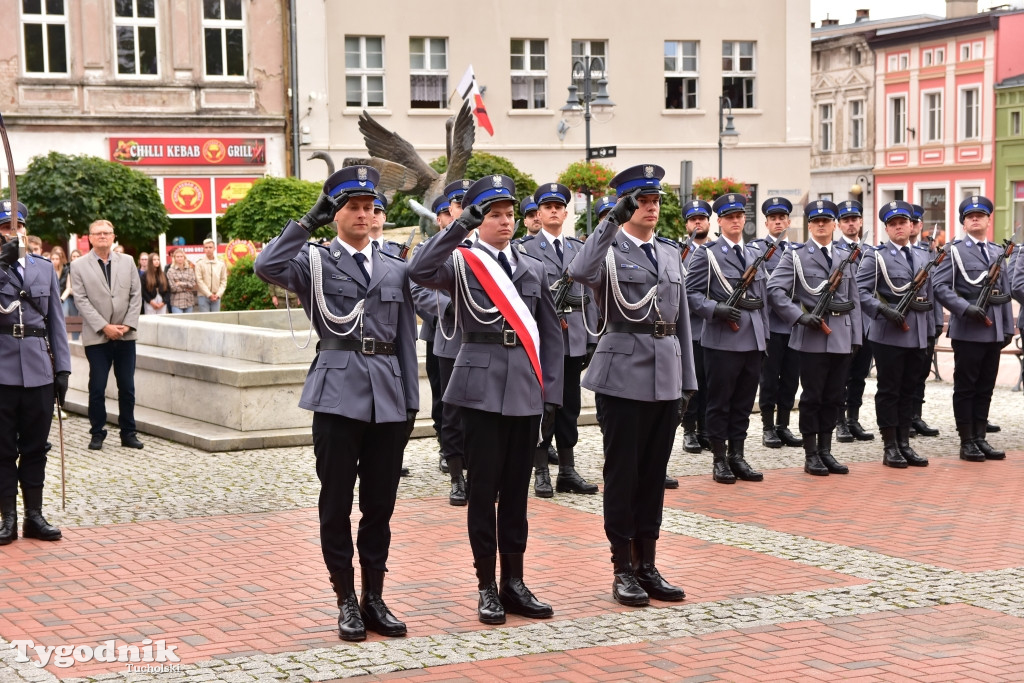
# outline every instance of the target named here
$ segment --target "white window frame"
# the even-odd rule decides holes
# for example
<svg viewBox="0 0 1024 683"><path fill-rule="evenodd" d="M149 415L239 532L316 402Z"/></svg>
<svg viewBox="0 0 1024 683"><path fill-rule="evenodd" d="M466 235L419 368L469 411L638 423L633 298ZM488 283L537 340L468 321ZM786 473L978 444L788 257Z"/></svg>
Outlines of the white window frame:
<svg viewBox="0 0 1024 683"><path fill-rule="evenodd" d="M909 53L904 52L898 55L899 59L899 71L905 71L909 69Z"/></svg>
<svg viewBox="0 0 1024 683"><path fill-rule="evenodd" d="M527 106L519 110L545 110L549 108L548 89L547 85L548 73L547 69L548 55L548 40L537 38L511 38L510 43L510 81L513 85L516 79L523 79L530 94L527 100ZM533 52L534 43L540 43L543 49L544 69L533 69L533 61L538 55ZM535 101L536 89L538 81L542 86L544 101L543 106L537 107ZM512 41L522 41L524 50L519 54L512 52ZM522 69L511 68L511 59L519 56L522 60ZM515 109L515 98L513 97L511 108Z"/></svg>
<svg viewBox="0 0 1024 683"><path fill-rule="evenodd" d="M206 19L205 14L205 8L202 8L202 26L203 78L208 81L237 82L246 80L248 73L248 56L247 13L247 4L244 0L240 3L241 11L241 19ZM226 73L228 67L226 30L241 30L243 39L242 54L242 75L220 75L207 73L206 48L205 32L209 29L215 29L221 31L221 51L222 65ZM226 9L225 4L220 3L222 18Z"/></svg>
<svg viewBox="0 0 1024 683"><path fill-rule="evenodd" d="M850 150L856 150L864 149L866 142L866 99L862 98L848 100L848 104L850 115ZM855 105L860 105L859 113L855 111ZM859 130L859 141L858 138L858 128Z"/></svg>
<svg viewBox="0 0 1024 683"><path fill-rule="evenodd" d="M940 89L929 89L921 91L921 118L920 127L922 143L939 143L943 141L944 135L944 91ZM934 120L930 117L929 102L929 96L938 96L937 116ZM936 124L935 130L932 129L932 123Z"/></svg>
<svg viewBox="0 0 1024 683"><path fill-rule="evenodd" d="M958 141L980 141L982 132L981 121L982 112L981 103L981 84L975 84L958 87ZM974 91L974 106L975 111L972 130L968 130L967 111L967 91Z"/></svg>
<svg viewBox="0 0 1024 683"><path fill-rule="evenodd" d="M578 96L582 103L583 93L583 74L577 74L575 67L576 61L586 57L594 57L593 46L597 44L603 45L603 55L595 55L603 61L604 70L592 70L591 74L595 89L591 94L596 96L596 81L606 77L609 61L609 54L610 42L606 39L572 39L570 43L571 59L571 75L573 82L578 87ZM576 44L580 44L582 51L577 54L576 50Z"/></svg>
<svg viewBox="0 0 1024 683"><path fill-rule="evenodd" d="M934 65L940 65L945 63L945 47L937 47L934 51L935 56L934 61Z"/></svg>
<svg viewBox="0 0 1024 683"><path fill-rule="evenodd" d="M907 145L907 102L908 98L906 93L902 93L897 95L891 95L887 96L886 118L887 126L887 140L890 147ZM902 100L902 111L899 122L895 120L896 115L895 105L897 100Z"/></svg>
<svg viewBox="0 0 1024 683"><path fill-rule="evenodd" d="M931 49L921 51L921 67L924 68L929 67L933 65L934 53L932 49Z"/></svg>
<svg viewBox="0 0 1024 683"><path fill-rule="evenodd" d="M353 108L382 109L386 107L387 100L384 61L386 46L385 38L381 36L367 35L346 35L342 38L346 43L350 39L359 39L359 67L347 67L347 44L343 44L346 58L345 77L345 106ZM367 66L367 55L366 42L367 38L380 40L381 50L381 64L380 68ZM381 104L369 104L368 99L368 92L367 79L373 77L379 77L381 84ZM360 78L360 104L356 105L348 103L348 78Z"/></svg>
<svg viewBox="0 0 1024 683"><path fill-rule="evenodd" d="M972 43L971 54L972 60L978 60L984 57L984 41L975 41Z"/></svg>
<svg viewBox="0 0 1024 683"><path fill-rule="evenodd" d="M960 57L959 61L964 62L971 61L971 43L961 43L959 53Z"/></svg>
<svg viewBox="0 0 1024 683"><path fill-rule="evenodd" d="M898 70L898 55L894 53L887 55L887 72L894 72Z"/></svg>
<svg viewBox="0 0 1024 683"><path fill-rule="evenodd" d="M668 86L667 78L682 79L682 93L681 105L677 110L695 110L700 108L700 82L699 78L700 64L700 41L694 40L666 40L663 57L669 58L668 50L670 45L674 47L674 53L673 57L676 61L676 70L665 69L664 73L666 90ZM687 82L693 82L694 98L693 106L687 106ZM694 54L690 56L686 55L684 47L691 44L694 48ZM692 58L694 62L692 69L686 69L685 61Z"/></svg>
<svg viewBox="0 0 1024 683"><path fill-rule="evenodd" d="M116 9L112 12L113 20L112 32L113 30L114 72L116 77L122 79L159 79L160 73L159 55L161 54L160 47L159 22L160 2L154 2L154 18L137 17L138 5L138 0L132 0L133 17L120 17L116 15ZM153 28L157 61L156 74L146 74L140 73L139 28ZM133 29L133 42L135 69L135 73L121 73L118 58L118 30L122 27L129 27Z"/></svg>
<svg viewBox="0 0 1024 683"><path fill-rule="evenodd" d="M21 20L19 27L21 47L22 47L21 72L23 76L31 78L51 78L68 77L70 73L70 58L71 48L68 27L68 0L64 0L63 15L49 14L45 0L41 0L41 14L25 14L23 4L19 0L18 3ZM36 72L27 72L27 44L25 32L25 27L29 24L42 26L44 70ZM65 51L65 58L64 71L55 71L51 69L48 31L48 27L54 25L63 26Z"/></svg>
<svg viewBox="0 0 1024 683"><path fill-rule="evenodd" d="M439 100L437 107L414 107L418 111L443 110L447 108L447 98L449 78L448 61L448 37L432 36L410 36L409 40L410 76L410 89L412 89L412 79L418 76L437 78L442 79L441 84L442 100ZM412 68L413 53L411 44L413 40L422 40L424 52L422 54L424 61L424 67ZM434 53L431 48L439 42L443 45L444 69L432 66L431 59ZM413 109L411 92L409 106Z"/></svg>
<svg viewBox="0 0 1024 683"><path fill-rule="evenodd" d="M818 106L819 130L819 150L826 153L835 151L834 133L835 131L835 106L833 102L821 102Z"/></svg>
<svg viewBox="0 0 1024 683"><path fill-rule="evenodd" d="M744 101L737 102L730 98L730 102L733 109L757 109L757 41L723 41L722 57L723 61L722 75L723 83L722 93L725 92L724 78L744 79L743 94ZM752 47L750 57L752 67L748 70L742 69L741 60L747 58L742 55L741 46L748 44ZM726 69L724 59L732 59L732 69ZM730 55L726 56L726 46L730 47ZM749 97L749 107L746 101Z"/></svg>

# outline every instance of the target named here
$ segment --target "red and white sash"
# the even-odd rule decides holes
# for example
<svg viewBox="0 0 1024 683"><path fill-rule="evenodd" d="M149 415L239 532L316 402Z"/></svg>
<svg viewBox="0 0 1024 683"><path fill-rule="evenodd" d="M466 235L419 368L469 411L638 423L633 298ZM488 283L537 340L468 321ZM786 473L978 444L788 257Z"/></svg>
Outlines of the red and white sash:
<svg viewBox="0 0 1024 683"><path fill-rule="evenodd" d="M521 341L530 361L543 393L542 371L539 358L540 344L537 323L508 276L494 258L481 258L469 248L459 246L458 251L463 257L473 274L483 287L485 292L514 330Z"/></svg>

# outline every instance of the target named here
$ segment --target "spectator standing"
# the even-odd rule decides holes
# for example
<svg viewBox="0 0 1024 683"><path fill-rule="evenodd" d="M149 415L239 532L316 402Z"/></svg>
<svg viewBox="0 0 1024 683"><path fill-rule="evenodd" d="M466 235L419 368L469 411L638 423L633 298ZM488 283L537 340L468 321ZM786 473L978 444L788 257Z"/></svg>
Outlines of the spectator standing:
<svg viewBox="0 0 1024 683"><path fill-rule="evenodd" d="M197 299L197 279L194 266L189 262L183 250L179 248L172 253L172 262L166 274L170 289L170 301L171 313L191 313L196 305Z"/></svg>
<svg viewBox="0 0 1024 683"><path fill-rule="evenodd" d="M168 310L168 304L170 300L170 290L168 280L157 259L150 259L147 264L147 269L142 279L142 295L144 314L166 314Z"/></svg>
<svg viewBox="0 0 1024 683"><path fill-rule="evenodd" d="M138 266L140 277L145 277L148 266L149 259L150 257L148 253L143 252L138 255Z"/></svg>
<svg viewBox="0 0 1024 683"><path fill-rule="evenodd" d="M195 267L198 291L198 308L200 312L216 312L220 310L221 299L226 288L227 280L227 269L225 263L216 256L216 245L212 239L207 239L203 241L204 256L197 262Z"/></svg>

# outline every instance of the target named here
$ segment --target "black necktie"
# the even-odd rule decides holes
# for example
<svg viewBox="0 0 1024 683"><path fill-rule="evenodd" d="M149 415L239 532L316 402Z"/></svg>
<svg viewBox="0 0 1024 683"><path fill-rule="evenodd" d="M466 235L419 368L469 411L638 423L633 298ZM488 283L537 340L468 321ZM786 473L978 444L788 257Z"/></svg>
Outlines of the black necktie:
<svg viewBox="0 0 1024 683"><path fill-rule="evenodd" d="M983 259L985 261L986 265L990 265L990 261L989 256L987 252L987 242L979 242L978 246Z"/></svg>
<svg viewBox="0 0 1024 683"><path fill-rule="evenodd" d="M366 257L362 252L358 252L352 255L356 262L358 267L362 274L365 280L365 283L368 285L370 281L370 276L364 265Z"/></svg>
<svg viewBox="0 0 1024 683"><path fill-rule="evenodd" d="M787 247L787 243L784 239L778 243L782 250L785 251Z"/></svg>
<svg viewBox="0 0 1024 683"><path fill-rule="evenodd" d="M554 248L560 264L563 263L563 253L560 239L555 238L554 243Z"/></svg>
<svg viewBox="0 0 1024 683"><path fill-rule="evenodd" d="M830 270L831 270L833 261L827 248L821 248L822 253L827 263Z"/></svg>
<svg viewBox="0 0 1024 683"><path fill-rule="evenodd" d="M511 266L504 252L498 252L498 261L501 266L504 270L511 281L513 275Z"/></svg>
<svg viewBox="0 0 1024 683"><path fill-rule="evenodd" d="M908 265L912 270L914 269L912 255L909 246L904 246L901 250L905 257Z"/></svg>
<svg viewBox="0 0 1024 683"><path fill-rule="evenodd" d="M640 245L642 250L643 250L655 268L656 273L658 269L658 263L652 245L648 243L643 243L645 244Z"/></svg>
<svg viewBox="0 0 1024 683"><path fill-rule="evenodd" d="M105 276L105 278L109 288L111 284L111 278L110 261L109 259L105 262L97 258L97 260Z"/></svg>
<svg viewBox="0 0 1024 683"><path fill-rule="evenodd" d="M735 245L733 249L741 263L743 269L745 270L747 267L746 261L744 256L742 247L739 245Z"/></svg>

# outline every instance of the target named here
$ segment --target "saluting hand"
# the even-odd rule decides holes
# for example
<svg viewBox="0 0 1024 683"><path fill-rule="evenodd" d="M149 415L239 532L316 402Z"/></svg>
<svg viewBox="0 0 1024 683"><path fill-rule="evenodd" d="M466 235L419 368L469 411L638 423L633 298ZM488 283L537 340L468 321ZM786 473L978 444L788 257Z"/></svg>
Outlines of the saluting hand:
<svg viewBox="0 0 1024 683"><path fill-rule="evenodd" d="M636 198L639 192L640 188L626 194L620 198L609 212L607 216L608 221L618 226L621 226L629 221L633 214L639 207L638 202Z"/></svg>
<svg viewBox="0 0 1024 683"><path fill-rule="evenodd" d="M469 232L475 229L483 222L484 215L479 205L473 204L463 209L461 216L453 222Z"/></svg>
<svg viewBox="0 0 1024 683"><path fill-rule="evenodd" d="M298 222L304 228L310 232L329 224L333 221L338 211L347 203L348 197L343 193L335 197L322 192L314 205Z"/></svg>

